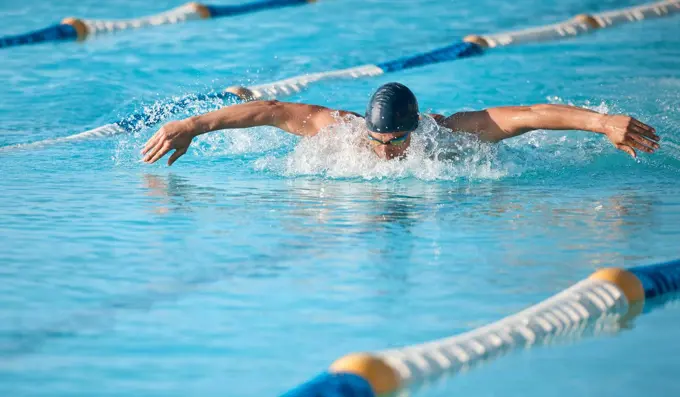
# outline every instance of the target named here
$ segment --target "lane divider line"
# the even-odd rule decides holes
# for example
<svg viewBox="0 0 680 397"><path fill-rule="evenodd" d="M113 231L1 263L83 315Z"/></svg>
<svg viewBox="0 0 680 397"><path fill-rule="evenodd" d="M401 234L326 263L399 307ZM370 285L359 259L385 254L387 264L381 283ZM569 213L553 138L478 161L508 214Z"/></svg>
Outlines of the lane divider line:
<svg viewBox="0 0 680 397"><path fill-rule="evenodd" d="M64 41L81 41L94 36L128 30L132 30L156 26L182 23L194 20L220 18L261 11L316 2L316 0L262 0L238 5L205 5L195 2L191 2L167 11L158 14L127 20L94 20L69 17L62 20L60 24L50 26L46 28L17 35L0 37L0 48L5 48L38 43Z"/></svg>
<svg viewBox="0 0 680 397"><path fill-rule="evenodd" d="M283 397L372 397L399 392L418 384L447 375L451 376L516 350L552 343L558 337L576 339L587 332L595 324L616 321L628 321L641 313L649 300L664 297L677 299L680 291L680 259L671 262L627 269L617 268L607 268L599 270L586 279L542 302L501 320L456 336L409 346L381 351L352 353L335 361L326 372L284 394Z"/></svg>
<svg viewBox="0 0 680 397"><path fill-rule="evenodd" d="M665 0L653 3L595 14L580 14L564 22L514 31L485 35L468 35L460 42L424 53L389 62L374 65L370 64L348 69L317 73L294 77L272 83L248 87L237 86L228 88L227 91L237 94L244 100L263 99L273 99L279 96L300 92L311 84L328 79L374 76L395 72L411 68L460 59L475 55L481 55L486 49L521 44L536 43L544 41L565 39L592 32L597 30L627 23L668 16L680 13L680 0Z"/></svg>

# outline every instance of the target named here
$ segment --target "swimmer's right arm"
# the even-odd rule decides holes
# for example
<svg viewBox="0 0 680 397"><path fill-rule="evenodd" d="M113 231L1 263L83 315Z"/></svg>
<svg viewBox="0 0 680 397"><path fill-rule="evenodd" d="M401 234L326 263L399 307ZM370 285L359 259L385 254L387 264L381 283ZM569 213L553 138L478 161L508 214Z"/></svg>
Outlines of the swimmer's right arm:
<svg viewBox="0 0 680 397"><path fill-rule="evenodd" d="M178 121L173 121L166 124L155 133L146 143L142 151L144 157L143 161L150 164L155 162L171 151L175 150L168 160L168 165L172 165L178 158L185 154L193 139L198 135L217 130L263 126L273 126L293 134L303 136L313 136L321 129L335 122L333 115L335 111L321 106L275 101L254 101L228 106L212 112ZM348 112L340 112L341 116Z"/></svg>

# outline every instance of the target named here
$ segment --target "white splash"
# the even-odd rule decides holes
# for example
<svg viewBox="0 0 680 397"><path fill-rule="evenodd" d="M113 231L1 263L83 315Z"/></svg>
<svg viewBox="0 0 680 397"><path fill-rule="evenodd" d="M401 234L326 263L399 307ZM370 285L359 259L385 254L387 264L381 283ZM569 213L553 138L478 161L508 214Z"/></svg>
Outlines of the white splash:
<svg viewBox="0 0 680 397"><path fill-rule="evenodd" d="M292 144L296 138L277 129L272 127L263 127L254 129L236 129L217 132L200 136L193 141L192 148L197 154L208 157L224 155L231 155L253 153L261 153L285 147Z"/></svg>
<svg viewBox="0 0 680 397"><path fill-rule="evenodd" d="M414 177L425 180L467 178L494 179L500 178L508 174L509 168L497 160L497 151L495 146L481 143L473 137L463 134L454 134L450 131L440 127L428 116L423 116L419 127L413 134L404 159L384 160L374 154L366 138L366 131L363 119L350 116L323 130L315 136L301 139L291 152L281 155L268 155L255 161L255 169L266 170L285 176L315 175L336 178L356 178L373 179Z"/></svg>

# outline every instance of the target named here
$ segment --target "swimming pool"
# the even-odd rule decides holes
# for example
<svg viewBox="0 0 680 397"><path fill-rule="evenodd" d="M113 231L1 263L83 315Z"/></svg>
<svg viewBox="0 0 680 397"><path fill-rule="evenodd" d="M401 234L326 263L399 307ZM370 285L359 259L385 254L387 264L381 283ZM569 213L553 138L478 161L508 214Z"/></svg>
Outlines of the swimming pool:
<svg viewBox="0 0 680 397"><path fill-rule="evenodd" d="M276 395L300 383L348 352L389 348L449 336L515 312L569 286L603 265L629 266L677 258L680 229L680 94L680 29L677 17L622 26L568 41L495 50L484 56L367 79L323 82L292 98L362 112L370 92L383 83L397 79L415 91L422 107L444 113L506 104L571 103L604 111L628 113L656 127L663 139L661 152L634 162L599 137L583 133L537 132L493 147L469 145L458 163L414 157L402 167L359 158L359 153L336 135L318 136L319 154L306 143L270 129L234 131L205 138L172 168L139 164L138 150L154 129L124 136L0 154L0 395L46 395ZM530 0L499 4L490 1L428 2L342 0L224 19L105 36L88 42L20 47L1 52L0 146L70 135L110 122L166 98L230 86L264 83L296 75L373 63L445 45L470 33L493 32L560 21L585 11L596 12L638 3L633 1L566 1L556 5ZM678 395L678 305L637 318L634 329L603 337L516 353L436 386L419 390L418 396L479 395ZM124 18L154 13L176 6L177 2L63 2L52 5L32 1L0 5L0 17L7 34L43 27L69 15L97 18ZM177 117L217 106L200 104Z"/></svg>

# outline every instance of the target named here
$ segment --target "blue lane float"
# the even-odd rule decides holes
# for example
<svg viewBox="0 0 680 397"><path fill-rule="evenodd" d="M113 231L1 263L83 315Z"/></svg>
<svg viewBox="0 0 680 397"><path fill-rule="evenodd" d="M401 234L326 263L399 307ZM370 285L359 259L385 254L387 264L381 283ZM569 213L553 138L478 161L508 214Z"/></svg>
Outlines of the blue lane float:
<svg viewBox="0 0 680 397"><path fill-rule="evenodd" d="M170 24L176 24L192 20L209 19L228 17L249 13L305 4L314 2L317 0L263 0L237 5L208 5L192 2L159 14L128 20L98 20L80 19L71 17L63 19L60 24L54 25L40 30L29 32L24 34L0 37L0 48L5 48L23 45L51 42L84 40L91 37L103 34L154 26Z"/></svg>
<svg viewBox="0 0 680 397"><path fill-rule="evenodd" d="M8 36L0 38L0 48L2 48L46 42L71 41L77 40L78 36L76 29L72 25L66 24L58 24L42 29L15 36Z"/></svg>
<svg viewBox="0 0 680 397"><path fill-rule="evenodd" d="M225 6L215 5L211 6L209 5L205 6L211 18L225 17L271 9L299 5L314 2L315 0L266 0L262 1L232 6L224 5Z"/></svg>
<svg viewBox="0 0 680 397"><path fill-rule="evenodd" d="M650 299L660 297L668 294L680 292L680 259L651 266L636 267L629 269L641 282L644 289L646 299Z"/></svg>
<svg viewBox="0 0 680 397"><path fill-rule="evenodd" d="M354 374L344 373L335 373L325 372L281 396L282 397L374 397L374 394L369 383L363 378Z"/></svg>
<svg viewBox="0 0 680 397"><path fill-rule="evenodd" d="M375 65L385 73L393 72L416 67L443 62L451 61L476 55L482 55L483 49L479 44L464 42L454 43L454 44L418 55L405 57L392 61L382 63Z"/></svg>
<svg viewBox="0 0 680 397"><path fill-rule="evenodd" d="M376 64L370 64L341 70L304 75L267 84L250 87L237 86L228 88L227 91L234 93L244 100L252 100L273 99L299 92L305 89L311 84L323 80L344 78L352 79L362 77L376 76L439 63L452 61L484 54L484 47L472 40L468 42L463 41L422 53L407 56L394 60Z"/></svg>

